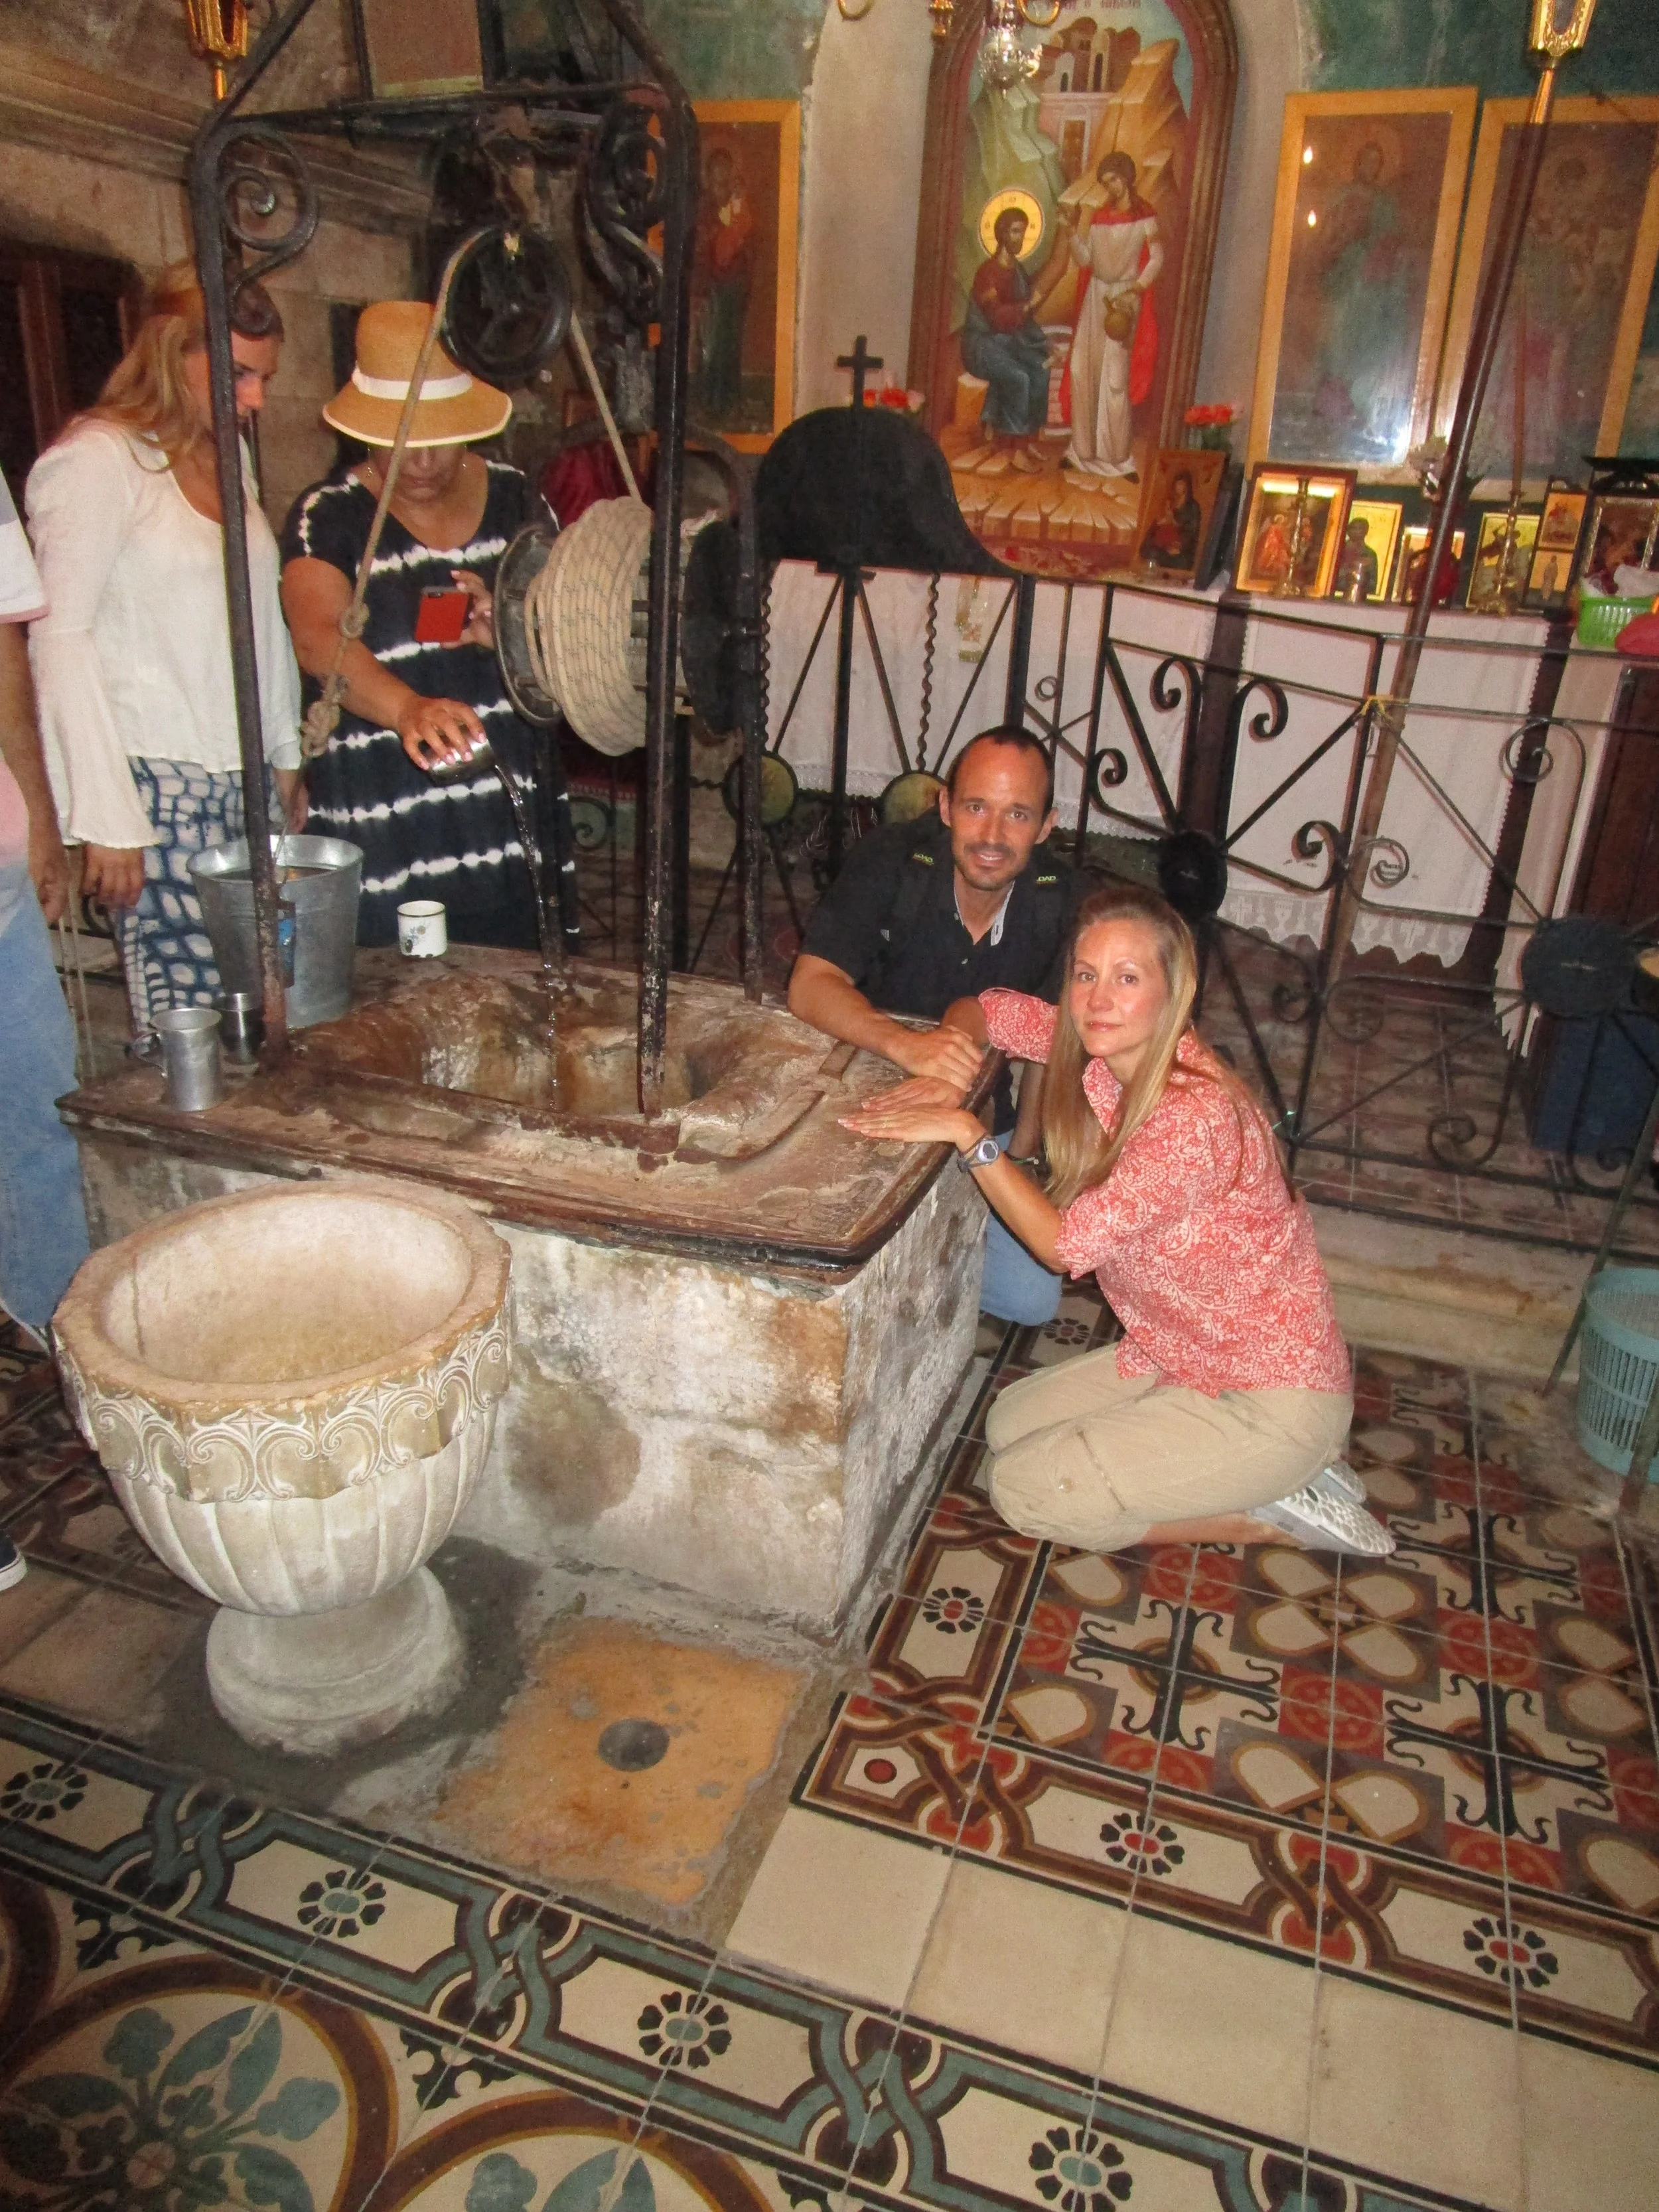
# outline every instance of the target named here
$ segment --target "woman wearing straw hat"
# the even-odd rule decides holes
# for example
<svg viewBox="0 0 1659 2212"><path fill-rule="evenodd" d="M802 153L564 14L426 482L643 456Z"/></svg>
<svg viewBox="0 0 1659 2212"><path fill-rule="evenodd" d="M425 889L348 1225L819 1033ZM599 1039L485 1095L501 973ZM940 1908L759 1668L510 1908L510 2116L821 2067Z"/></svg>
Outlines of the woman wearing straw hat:
<svg viewBox="0 0 1659 2212"><path fill-rule="evenodd" d="M502 784L488 764L434 780L429 770L465 757L484 739L514 774L529 775L531 735L513 713L494 653L490 589L500 556L530 515L532 489L521 471L469 450L502 430L512 411L509 398L462 371L439 346L433 350L367 586L363 635L341 649L340 617L348 606L385 481L383 473L433 311L425 302L392 300L368 307L359 319L353 378L322 411L326 423L372 449L344 477L313 487L295 501L283 535L283 602L312 695L340 662L343 712L330 745L308 768L312 826L357 844L365 851L358 939L368 945L396 942L396 908L409 897L436 897L446 904L449 936L463 942L533 945L538 937L521 848ZM460 629L422 617L423 594L460 590L471 603Z"/></svg>

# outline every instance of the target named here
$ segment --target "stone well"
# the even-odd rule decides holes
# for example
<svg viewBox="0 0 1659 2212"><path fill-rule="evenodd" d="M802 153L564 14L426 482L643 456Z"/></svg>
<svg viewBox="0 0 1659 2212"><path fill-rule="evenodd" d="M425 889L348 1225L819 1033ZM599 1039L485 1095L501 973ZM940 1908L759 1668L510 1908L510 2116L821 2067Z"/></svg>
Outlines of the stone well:
<svg viewBox="0 0 1659 2212"><path fill-rule="evenodd" d="M646 1125L631 1102L631 1060L617 1073L632 1024L632 977L577 963L558 1009L560 1083L551 1091L538 1043L533 962L520 954L459 948L414 980L395 954L359 954L360 1001L343 1021L308 1031L283 1073L254 1076L206 1115L171 1114L154 1072L135 1067L64 1103L79 1137L94 1238L118 1237L183 1202L356 1167L457 1194L492 1220L512 1252L516 1327L512 1374L488 1468L459 1515L459 1529L540 1564L615 1566L823 1638L842 1628L895 1522L919 1501L915 1484L971 1354L982 1255L984 1204L942 1147L871 1145L839 1128L836 1116L897 1079L888 1062L836 1048L775 1006L752 1006L731 988L675 977L670 995L670 1111Z"/></svg>

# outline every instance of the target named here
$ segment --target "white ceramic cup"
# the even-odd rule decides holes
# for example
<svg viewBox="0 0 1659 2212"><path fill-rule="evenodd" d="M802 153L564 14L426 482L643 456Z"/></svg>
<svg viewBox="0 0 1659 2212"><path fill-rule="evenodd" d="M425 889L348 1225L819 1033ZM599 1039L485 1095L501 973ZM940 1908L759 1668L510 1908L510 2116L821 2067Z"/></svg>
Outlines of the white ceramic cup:
<svg viewBox="0 0 1659 2212"><path fill-rule="evenodd" d="M410 957L437 957L447 951L447 915L443 902L433 900L417 900L401 903L397 909L398 939L401 953Z"/></svg>

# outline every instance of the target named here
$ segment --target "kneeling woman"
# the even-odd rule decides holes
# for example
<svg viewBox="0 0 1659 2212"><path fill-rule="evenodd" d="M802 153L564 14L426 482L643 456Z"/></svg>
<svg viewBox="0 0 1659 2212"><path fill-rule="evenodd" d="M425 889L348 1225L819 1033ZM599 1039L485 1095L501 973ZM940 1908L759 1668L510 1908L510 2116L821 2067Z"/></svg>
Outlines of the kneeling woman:
<svg viewBox="0 0 1659 2212"><path fill-rule="evenodd" d="M1352 1416L1351 1369L1305 1205L1289 1190L1261 1106L1191 1029L1197 962L1187 925L1156 895L1129 886L1094 895L1081 907L1060 1006L1004 990L957 1003L945 1019L1012 1056L1048 1062L1042 1114L1049 1175L1046 1193L991 1146L976 1120L925 1082L899 1085L846 1122L869 1138L952 1141L995 1210L1044 1264L1077 1276L1093 1270L1124 1331L1122 1341L1017 1382L1000 1394L988 1422L993 1499L1004 1517L1024 1532L1101 1553L1153 1540L1247 1543L1293 1540L1310 1548L1364 1555L1390 1553L1395 1540L1359 1504L1364 1488L1340 1457Z"/></svg>

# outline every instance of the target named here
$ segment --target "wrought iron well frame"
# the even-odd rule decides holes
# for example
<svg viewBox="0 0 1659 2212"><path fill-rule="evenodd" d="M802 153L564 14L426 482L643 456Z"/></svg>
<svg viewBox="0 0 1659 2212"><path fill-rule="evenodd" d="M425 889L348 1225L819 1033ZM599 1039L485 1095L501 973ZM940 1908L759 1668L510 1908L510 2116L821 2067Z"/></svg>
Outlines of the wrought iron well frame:
<svg viewBox="0 0 1659 2212"><path fill-rule="evenodd" d="M697 125L689 95L628 0L590 0L641 67L608 80L501 82L475 91L383 100L369 95L314 108L250 112L247 100L315 7L317 0L292 0L272 17L226 97L203 122L188 170L191 213L205 304L213 437L224 526L224 561L234 690L270 1061L286 1051L276 870L270 850L231 334L235 293L300 256L316 232L319 204L294 136L423 139L507 107L568 127L590 166L606 164L613 190L606 240L655 295L657 464L651 548L646 695L645 921L639 992L639 1073L641 1111L653 1115L660 1103L667 1011L671 778L680 601L680 525L686 451L691 230L700 180ZM745 813L757 821L761 722L752 667L746 689ZM637 231L623 222L624 171L631 162L637 191L650 164L648 200ZM743 517L744 580L757 595L752 520ZM294 211L285 230L268 228L283 207L280 179L294 191ZM758 878L758 836L747 837L745 879ZM752 662L755 648L739 618L739 658ZM647 234L660 225L661 256L653 253Z"/></svg>

